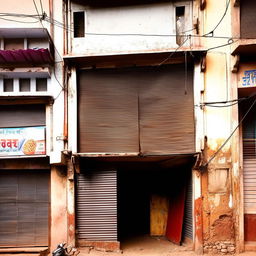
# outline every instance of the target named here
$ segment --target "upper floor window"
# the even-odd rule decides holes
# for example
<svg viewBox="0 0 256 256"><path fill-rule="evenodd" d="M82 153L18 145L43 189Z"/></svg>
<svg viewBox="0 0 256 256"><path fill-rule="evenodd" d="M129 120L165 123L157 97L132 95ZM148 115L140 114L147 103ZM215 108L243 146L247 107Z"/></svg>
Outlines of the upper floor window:
<svg viewBox="0 0 256 256"><path fill-rule="evenodd" d="M13 93L15 94L20 93L24 94L25 93L33 94L44 93L42 92L47 93L48 91L48 87L49 79L45 78L3 78L5 79L0 79L0 94L9 93L7 94Z"/></svg>
<svg viewBox="0 0 256 256"><path fill-rule="evenodd" d="M84 32L85 34L85 27L84 29L85 24L84 20L85 18L84 11L80 11L78 12L74 12L73 14L74 30L74 37L83 37L85 36Z"/></svg>

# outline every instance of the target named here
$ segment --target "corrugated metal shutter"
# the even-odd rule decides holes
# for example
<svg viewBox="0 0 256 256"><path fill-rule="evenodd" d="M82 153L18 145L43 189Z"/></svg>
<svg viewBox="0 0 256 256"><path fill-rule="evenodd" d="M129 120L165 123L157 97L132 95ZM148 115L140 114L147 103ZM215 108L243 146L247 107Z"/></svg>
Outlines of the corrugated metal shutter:
<svg viewBox="0 0 256 256"><path fill-rule="evenodd" d="M188 70L187 75L187 83L185 89L185 82L184 65L166 65L166 66L155 68L144 68L143 70L144 81L140 83L139 103L140 134L141 152L144 154L172 154L191 153L195 152L194 118L193 89L193 74L191 66ZM187 94L184 93L186 89Z"/></svg>
<svg viewBox="0 0 256 256"><path fill-rule="evenodd" d="M132 80L132 75L129 79L129 73L119 69L113 70L106 70L82 71L79 74L79 136L79 152L139 152L138 139L138 99L136 85Z"/></svg>
<svg viewBox="0 0 256 256"><path fill-rule="evenodd" d="M34 126L44 126L46 122L45 119L45 105L37 104L39 105L33 105L27 104L29 105L1 105L0 108L0 127L13 127Z"/></svg>
<svg viewBox="0 0 256 256"><path fill-rule="evenodd" d="M254 107L249 113L244 122L243 127L243 159L244 193L244 213L256 213L256 123L255 114L256 108Z"/></svg>
<svg viewBox="0 0 256 256"><path fill-rule="evenodd" d="M26 171L20 170L18 171L1 171L0 176L0 246L5 247L41 246L48 246L48 222L49 200L48 185L49 187L49 172L45 171Z"/></svg>
<svg viewBox="0 0 256 256"><path fill-rule="evenodd" d="M192 182L192 178L190 178L188 183L187 186L186 196L185 207L184 221L183 232L183 237L187 237L193 240L193 197Z"/></svg>
<svg viewBox="0 0 256 256"><path fill-rule="evenodd" d="M117 177L116 170L85 170L78 175L77 176L77 187L76 191L77 209L76 214L77 218L78 242L79 244L79 240L96 241L117 241Z"/></svg>
<svg viewBox="0 0 256 256"><path fill-rule="evenodd" d="M139 152L140 148L142 153L149 154L168 154L191 153L195 152L194 118L193 91L193 71L191 66L187 71L187 82L185 87L185 77L184 65L166 65L159 67L144 67L102 70L96 70L80 71L79 77L79 152Z"/></svg>
<svg viewBox="0 0 256 256"><path fill-rule="evenodd" d="M240 1L240 21L241 25L240 26L240 30L241 38L255 38L256 36L256 32L255 28L256 18L255 14L256 8L256 1L254 0L244 0Z"/></svg>

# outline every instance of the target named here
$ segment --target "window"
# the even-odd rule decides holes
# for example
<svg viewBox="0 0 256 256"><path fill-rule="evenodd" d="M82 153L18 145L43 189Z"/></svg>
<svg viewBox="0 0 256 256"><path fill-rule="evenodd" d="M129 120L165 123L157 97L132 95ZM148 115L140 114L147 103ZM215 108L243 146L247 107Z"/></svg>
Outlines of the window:
<svg viewBox="0 0 256 256"><path fill-rule="evenodd" d="M13 92L14 88L13 83L13 79L4 79L3 88L4 86L3 91L6 92Z"/></svg>
<svg viewBox="0 0 256 256"><path fill-rule="evenodd" d="M30 91L30 79L20 79L19 81L20 91L22 92L26 92Z"/></svg>
<svg viewBox="0 0 256 256"><path fill-rule="evenodd" d="M24 39L22 38L11 38L7 39L4 39L4 49L7 50L15 50L24 49Z"/></svg>
<svg viewBox="0 0 256 256"><path fill-rule="evenodd" d="M185 31L185 6L179 6L177 7L176 8L176 38L176 42L178 45L182 45L184 41L185 37L183 36Z"/></svg>
<svg viewBox="0 0 256 256"><path fill-rule="evenodd" d="M74 37L84 37L85 35L84 22L85 24L84 19L84 12L75 12L73 13L74 31Z"/></svg>
<svg viewBox="0 0 256 256"><path fill-rule="evenodd" d="M37 78L36 81L36 91L47 91L47 79L45 78Z"/></svg>

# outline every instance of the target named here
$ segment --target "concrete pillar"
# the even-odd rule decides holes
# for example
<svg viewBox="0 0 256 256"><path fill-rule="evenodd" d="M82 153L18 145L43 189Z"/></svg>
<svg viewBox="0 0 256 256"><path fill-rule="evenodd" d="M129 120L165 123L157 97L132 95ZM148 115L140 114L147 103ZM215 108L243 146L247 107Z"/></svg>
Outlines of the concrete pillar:
<svg viewBox="0 0 256 256"><path fill-rule="evenodd" d="M202 205L201 186L201 174L198 170L193 170L193 181L194 201L194 249L197 254L202 254L203 252L203 228L202 209Z"/></svg>
<svg viewBox="0 0 256 256"><path fill-rule="evenodd" d="M75 158L71 158L67 160L67 169L68 167L67 174L67 208L68 228L68 245L75 247L75 193L74 174L75 173L74 166L72 160Z"/></svg>
<svg viewBox="0 0 256 256"><path fill-rule="evenodd" d="M67 195L66 191L67 187L67 177L65 167L61 166L57 166L51 165L51 181L50 185L51 199L51 205L50 238L50 250L53 251L59 243L67 242L67 208L66 204L67 200Z"/></svg>

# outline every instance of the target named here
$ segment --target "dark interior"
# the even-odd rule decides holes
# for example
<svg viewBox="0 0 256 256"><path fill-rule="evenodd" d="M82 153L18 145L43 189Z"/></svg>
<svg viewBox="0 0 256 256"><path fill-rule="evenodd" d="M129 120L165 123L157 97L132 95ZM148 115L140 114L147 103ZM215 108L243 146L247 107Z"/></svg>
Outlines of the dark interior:
<svg viewBox="0 0 256 256"><path fill-rule="evenodd" d="M118 237L121 242L130 238L142 235L150 234L150 198L152 194L157 195L166 196L170 198L175 197L186 183L186 177L189 174L182 168L175 169L169 168L160 168L152 163L149 165L144 162L144 166L135 163L131 163L118 169L118 177L117 175L118 183Z"/></svg>

